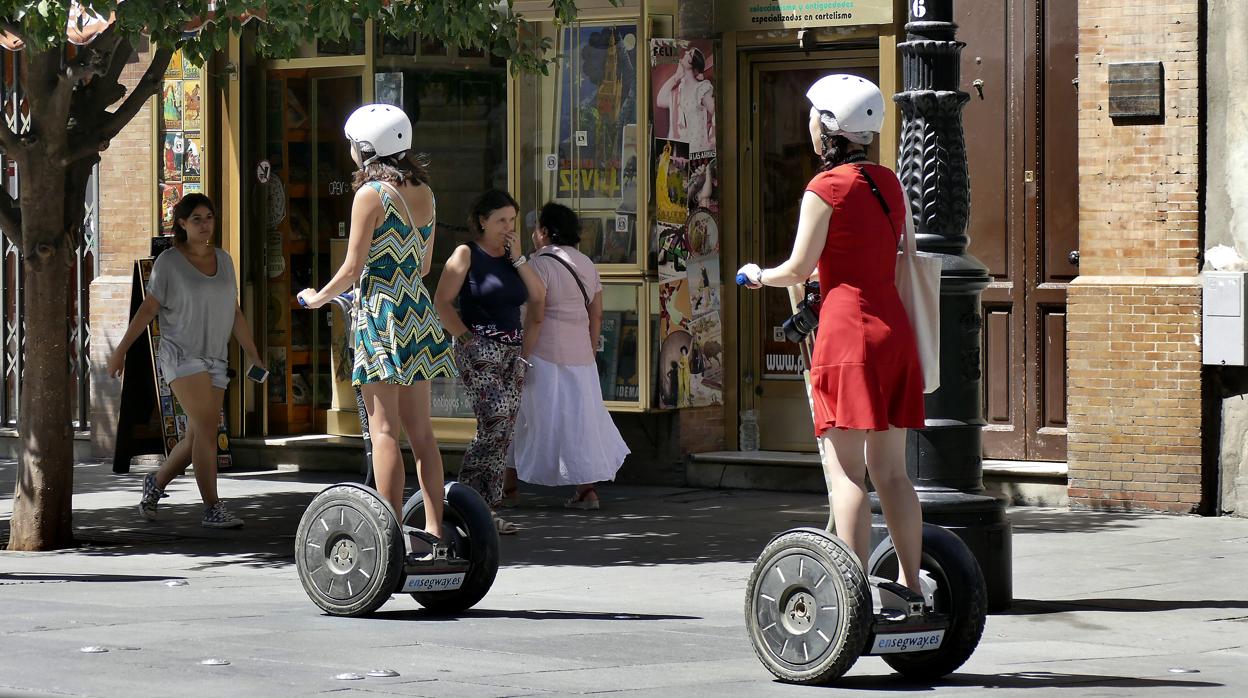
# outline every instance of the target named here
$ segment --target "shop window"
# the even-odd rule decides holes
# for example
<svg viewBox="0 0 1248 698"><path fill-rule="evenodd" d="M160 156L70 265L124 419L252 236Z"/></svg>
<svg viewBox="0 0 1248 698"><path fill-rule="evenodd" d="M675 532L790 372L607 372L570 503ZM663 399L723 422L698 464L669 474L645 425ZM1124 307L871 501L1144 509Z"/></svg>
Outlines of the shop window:
<svg viewBox="0 0 1248 698"><path fill-rule="evenodd" d="M436 290L446 260L457 246L474 238L467 225L471 205L480 194L490 188L507 189L507 62L478 50L463 49L414 35L399 38L378 34L374 81L374 100L402 107L413 122L415 148L428 156L431 185L437 199L437 223L431 272L424 280L432 295ZM434 379L432 414L437 417L473 417L470 403L457 379Z"/></svg>
<svg viewBox="0 0 1248 698"><path fill-rule="evenodd" d="M640 182L645 169L638 159L638 102L639 62L644 56L636 22L627 19L598 23L582 23L558 27L550 23L538 24L534 30L553 42L560 62L547 74L520 77L518 158L522 207L532 212L549 200L566 204L580 214L584 228L580 250L599 264L638 268L644 255L638 224Z"/></svg>

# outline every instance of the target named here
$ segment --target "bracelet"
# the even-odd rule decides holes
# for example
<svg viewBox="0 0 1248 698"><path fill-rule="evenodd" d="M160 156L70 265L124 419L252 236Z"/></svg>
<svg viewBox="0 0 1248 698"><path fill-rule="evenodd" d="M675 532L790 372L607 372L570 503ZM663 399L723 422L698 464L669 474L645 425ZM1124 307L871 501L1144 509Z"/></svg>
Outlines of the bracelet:
<svg viewBox="0 0 1248 698"><path fill-rule="evenodd" d="M526 263L527 263L527 258L522 254L512 261L514 267L517 268Z"/></svg>

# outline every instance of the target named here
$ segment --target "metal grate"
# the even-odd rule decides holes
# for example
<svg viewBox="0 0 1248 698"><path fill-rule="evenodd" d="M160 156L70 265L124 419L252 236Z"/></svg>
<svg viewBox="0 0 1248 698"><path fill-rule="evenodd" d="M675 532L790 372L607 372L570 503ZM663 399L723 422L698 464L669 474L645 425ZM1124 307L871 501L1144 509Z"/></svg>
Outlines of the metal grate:
<svg viewBox="0 0 1248 698"><path fill-rule="evenodd" d="M69 367L73 427L79 431L90 428L90 355L89 294L90 284L98 273L99 217L99 169L97 165L88 183L82 239L75 253L75 269L70 289L68 327L70 346ZM19 412L24 341L23 295L23 274L20 249L4 237L0 242L0 426L16 427ZM0 83L0 103L5 121L16 134L30 129L31 118L22 92L18 54L0 50L3 79ZM0 155L0 194L16 201L20 195L20 180L15 161Z"/></svg>

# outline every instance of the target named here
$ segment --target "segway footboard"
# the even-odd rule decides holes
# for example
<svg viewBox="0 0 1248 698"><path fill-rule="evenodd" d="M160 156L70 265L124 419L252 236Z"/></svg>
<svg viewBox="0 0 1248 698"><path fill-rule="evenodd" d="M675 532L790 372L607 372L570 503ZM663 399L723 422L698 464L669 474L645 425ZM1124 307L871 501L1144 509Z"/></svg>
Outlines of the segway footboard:
<svg viewBox="0 0 1248 698"><path fill-rule="evenodd" d="M987 613L986 586L982 572L972 553L962 540L948 530L932 524L924 524L920 569L925 585L925 603L931 606L924 616L934 627L905 626L905 620L891 628L877 624L877 636L869 652L880 655L895 670L908 677L923 680L937 679L955 671L973 654L982 635ZM869 575L895 579L897 574L897 557L891 538L886 538L871 555L868 565Z"/></svg>

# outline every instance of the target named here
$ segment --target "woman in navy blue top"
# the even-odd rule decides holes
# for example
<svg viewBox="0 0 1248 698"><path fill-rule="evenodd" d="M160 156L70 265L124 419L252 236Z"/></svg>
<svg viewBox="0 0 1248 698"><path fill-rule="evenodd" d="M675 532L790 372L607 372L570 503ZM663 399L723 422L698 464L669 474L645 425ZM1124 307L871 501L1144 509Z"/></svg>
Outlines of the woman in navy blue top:
<svg viewBox="0 0 1248 698"><path fill-rule="evenodd" d="M473 242L458 246L446 263L435 296L435 305L446 330L454 336L454 349L461 382L471 398L477 423L476 433L464 456L458 480L476 489L494 510L503 502L505 459L510 447L531 347L523 330L520 307L528 303L527 312L540 319L544 313L545 288L522 254L516 226L519 205L507 192L490 189L475 202L469 223L477 238ZM500 534L516 533L516 525L495 516L496 528Z"/></svg>

